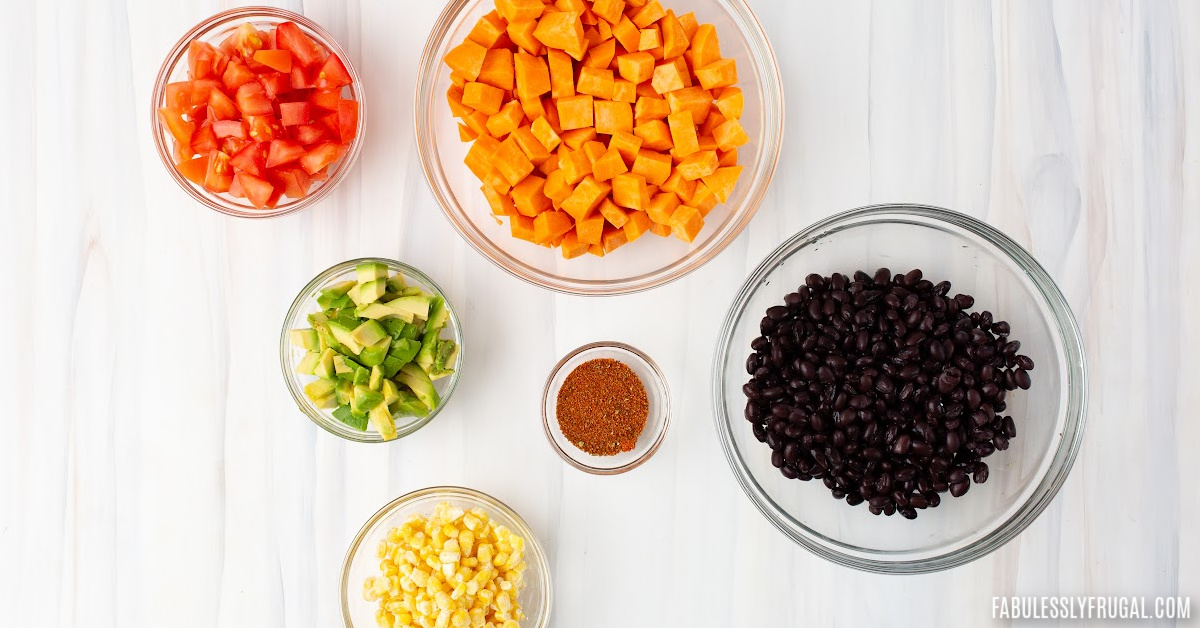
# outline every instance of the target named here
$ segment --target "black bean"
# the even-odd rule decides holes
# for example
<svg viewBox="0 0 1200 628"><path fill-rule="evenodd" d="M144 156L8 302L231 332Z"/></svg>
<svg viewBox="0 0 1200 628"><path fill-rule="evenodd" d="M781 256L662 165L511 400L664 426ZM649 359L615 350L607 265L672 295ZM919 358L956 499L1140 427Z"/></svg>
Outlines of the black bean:
<svg viewBox="0 0 1200 628"><path fill-rule="evenodd" d="M989 474L989 468L987 464L981 461L981 462L976 463L973 475L973 481L977 484L981 484L987 481Z"/></svg>
<svg viewBox="0 0 1200 628"><path fill-rule="evenodd" d="M1033 360L1027 356L1023 355L1019 355L1016 359L1016 365L1020 368L1026 371L1033 370L1034 366Z"/></svg>
<svg viewBox="0 0 1200 628"><path fill-rule="evenodd" d="M1019 368L1014 373L1013 378L1016 385L1022 389L1028 389L1031 385L1031 380L1028 373L1025 369Z"/></svg>

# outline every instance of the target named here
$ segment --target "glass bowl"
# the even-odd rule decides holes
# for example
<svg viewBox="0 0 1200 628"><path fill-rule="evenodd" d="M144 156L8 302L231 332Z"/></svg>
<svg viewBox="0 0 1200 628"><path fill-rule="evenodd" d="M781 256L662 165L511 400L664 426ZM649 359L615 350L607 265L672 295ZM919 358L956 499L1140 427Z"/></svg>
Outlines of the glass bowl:
<svg viewBox="0 0 1200 628"><path fill-rule="evenodd" d="M665 377L654 362L645 354L631 346L616 342L597 342L580 347L567 355L552 369L544 388L542 404L542 416L544 431L551 445L563 460L580 470L597 475L613 475L623 473L639 466L653 456L663 442L670 422L671 412L670 394ZM625 364L638 376L646 390L649 408L646 424L632 450L609 456L595 456L581 450L569 441L561 431L556 414L558 392L566 378L576 367L591 360L603 358L613 359Z"/></svg>
<svg viewBox="0 0 1200 628"><path fill-rule="evenodd" d="M444 502L466 509L480 507L493 519L525 539L526 553L525 587L518 594L518 601L527 618L521 622L523 628L545 628L549 623L553 600L549 563L538 538L518 514L502 502L484 493L467 488L444 486L422 489L397 498L379 511L365 523L350 545L343 563L341 578L341 609L346 628L373 628L377 626L375 616L377 605L364 599L362 591L364 579L378 574L377 546L391 528L401 525L413 514L432 515L437 504Z"/></svg>
<svg viewBox="0 0 1200 628"><path fill-rule="evenodd" d="M439 17L427 41L419 69L415 108L418 145L424 172L434 194L454 228L483 256L518 278L557 292L585 295L614 295L646 290L671 282L698 268L719 254L751 220L771 181L779 155L784 125L783 89L769 40L744 0L676 0L662 4L678 13L693 11L700 22L715 24L723 56L736 59L745 102L742 121L751 142L739 149L740 164L746 167L731 198L708 215L704 229L690 245L675 238L646 237L600 258L588 255L566 261L559 251L513 238L507 222L497 222L480 190L480 182L462 162L470 145L459 140L458 121L448 112L445 95L450 86L449 70L441 60L448 51L462 42L478 19L494 8L493 0L451 0Z"/></svg>
<svg viewBox="0 0 1200 628"><path fill-rule="evenodd" d="M297 374L296 368L306 351L291 344L288 333L291 329L311 327L306 316L321 309L316 300L320 290L330 284L355 279L355 266L366 261L386 264L392 273L401 273L408 284L417 286L428 294L443 297L449 316L442 337L449 336L458 344L459 350L453 374L433 382L442 402L425 417L396 417L397 439L410 435L429 423L444 409L456 388L464 364L465 350L462 328L456 309L438 285L421 271L397 261L380 258L361 258L340 263L320 273L301 290L287 312L280 335L279 356L284 379L297 407L319 426L327 431L351 441L373 443L385 442L377 431L357 431L334 417L331 410L317 408L304 393L304 386L317 378L313 376Z"/></svg>
<svg viewBox="0 0 1200 628"><path fill-rule="evenodd" d="M366 119L366 103L361 79L350 58L329 33L316 23L297 13L278 8L253 6L226 10L204 20L183 35L168 54L159 71L152 95L152 134L163 165L182 189L205 206L227 215L250 218L269 218L297 212L317 202L335 189L355 163L361 150ZM352 79L351 85L343 88L343 95L358 101L359 113L357 131L346 154L329 168L328 175L324 180L314 181L305 197L297 199L282 196L276 208L256 209L246 200L229 195L212 193L182 176L176 167L174 156L174 139L161 123L155 113L165 102L165 90L169 83L187 80L187 53L189 42L201 40L217 46L242 23L249 22L259 28L274 26L287 21L295 22L304 33L340 57Z"/></svg>
<svg viewBox="0 0 1200 628"><path fill-rule="evenodd" d="M1066 479L1083 438L1087 383L1080 331L1067 302L1048 274L1029 253L999 231L971 217L939 208L910 205L882 205L847 211L802 230L769 255L746 280L726 316L715 356L712 392L718 435L734 475L753 503L773 525L800 545L833 562L863 570L884 573L922 573L957 567L999 548L1026 528L1048 505ZM974 295L973 311L989 310L1012 325L1012 338L1022 341L1021 352L1035 360L1032 388L1011 392L1006 401L1019 430L1008 449L989 456L990 479L958 499L946 495L939 507L924 510L916 520L871 515L865 505L854 507L833 498L822 482L788 480L770 463L770 449L756 440L744 415L745 362L764 311L803 284L808 273L852 273L860 269L872 274L880 266L901 272L920 267L930 281L950 280L952 292Z"/></svg>

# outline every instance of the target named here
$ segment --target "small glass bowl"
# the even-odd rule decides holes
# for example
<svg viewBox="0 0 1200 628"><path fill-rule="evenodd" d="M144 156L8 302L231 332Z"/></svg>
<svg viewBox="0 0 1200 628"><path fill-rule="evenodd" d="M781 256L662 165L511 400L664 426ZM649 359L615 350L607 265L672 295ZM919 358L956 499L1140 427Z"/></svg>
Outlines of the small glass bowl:
<svg viewBox="0 0 1200 628"><path fill-rule="evenodd" d="M549 249L512 237L508 221L497 221L480 191L480 182L462 162L470 145L459 140L458 121L447 109L446 93L451 85L449 70L442 61L446 53L463 42L478 19L494 9L493 0L450 0L432 28L419 66L415 105L417 144L425 177L450 223L469 244L490 261L516 277L546 289L577 295L616 295L648 290L675 280L706 264L728 246L752 219L772 180L780 153L784 127L784 93L774 54L765 32L744 0L687 0L671 3L677 13L693 12L700 22L714 24L720 39L722 56L736 60L746 107L741 121L751 141L739 149L739 164L746 167L731 197L706 216L706 226L691 245L672 237L646 236L601 258L589 255L565 261L558 249Z"/></svg>
<svg viewBox="0 0 1200 628"><path fill-rule="evenodd" d="M666 379L658 367L648 356L632 346L617 342L598 342L583 346L571 352L558 362L549 375L543 392L542 413L544 431L548 440L559 456L577 469L597 475L616 475L638 467L652 457L664 440L671 419L671 399ZM633 449L610 456L595 456L582 451L568 440L561 431L556 414L558 393L567 376L578 366L591 360L603 358L614 359L628 366L640 379L646 391L649 405L646 423Z"/></svg>
<svg viewBox="0 0 1200 628"><path fill-rule="evenodd" d="M971 217L940 208L912 205L880 205L843 212L801 231L772 252L746 280L732 304L723 325L713 364L712 395L718 436L735 477L753 503L774 526L801 546L837 564L879 573L924 573L960 566L992 552L1018 535L1045 509L1065 481L1083 439L1087 394L1087 378L1080 331L1066 299L1048 274L1026 250L998 230ZM1008 449L989 456L990 478L958 499L946 495L939 507L922 510L916 520L871 515L864 504L854 507L834 498L820 481L789 480L772 466L770 449L754 437L745 416L746 359L765 310L805 283L807 274L873 272L882 266L901 273L919 267L930 281L950 280L952 293L972 294L976 302L971 311L988 311L1011 324L1012 339L1021 341L1021 352L1035 360L1031 389L1015 391L1005 399L1018 430Z"/></svg>
<svg viewBox="0 0 1200 628"><path fill-rule="evenodd" d="M250 218L270 218L298 212L317 202L333 191L351 169L361 151L366 121L366 102L361 79L350 58L331 35L316 23L297 13L272 7L252 6L226 10L204 20L183 35L168 54L158 74L152 97L152 134L162 163L180 187L195 199L211 209L232 216ZM226 194L215 194L183 177L176 167L173 148L175 141L158 119L157 109L165 104L165 90L169 83L187 80L187 52L189 43L197 39L217 46L242 23L249 22L258 28L271 27L287 21L295 22L304 33L340 57L352 79L352 83L342 91L358 102L359 114L357 131L346 154L329 168L328 176L324 180L314 181L307 195L300 199L282 197L275 208L256 209L248 201Z"/></svg>
<svg viewBox="0 0 1200 628"><path fill-rule="evenodd" d="M392 273L400 273L409 285L415 285L427 293L444 299L449 316L443 335L449 334L460 348L453 373L434 382L441 403L425 417L396 417L397 439L410 435L432 421L445 407L456 388L464 363L465 349L462 328L456 309L438 285L421 271L397 261L381 258L361 258L340 263L320 273L302 289L293 302L285 318L280 338L279 353L284 379L297 407L319 426L329 432L351 441L370 443L385 442L378 432L355 430L332 416L332 411L318 408L304 395L304 386L317 378L313 376L297 374L296 367L305 354L304 349L292 345L289 338L289 330L310 327L306 316L321 309L316 300L321 289L333 283L355 279L355 266L364 262L386 263Z"/></svg>
<svg viewBox="0 0 1200 628"><path fill-rule="evenodd" d="M401 496L384 507L365 523L350 545L344 560L341 577L341 609L346 628L375 628L377 604L363 599L363 583L367 577L379 575L378 544L392 528L402 525L411 514L432 515L437 504L444 502L466 509L480 507L495 521L523 538L525 542L525 587L518 593L518 601L527 619L520 622L523 628L544 628L548 626L553 602L549 562L538 538L521 517L504 503L484 493L467 488L444 486L423 489Z"/></svg>

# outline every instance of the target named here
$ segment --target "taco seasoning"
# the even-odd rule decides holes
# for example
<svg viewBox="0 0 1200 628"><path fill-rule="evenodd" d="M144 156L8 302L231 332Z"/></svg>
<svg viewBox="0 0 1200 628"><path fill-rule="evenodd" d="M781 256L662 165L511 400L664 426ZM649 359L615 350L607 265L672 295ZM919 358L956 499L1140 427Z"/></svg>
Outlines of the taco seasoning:
<svg viewBox="0 0 1200 628"><path fill-rule="evenodd" d="M646 424L649 409L647 393L641 379L626 364L614 359L602 358L588 361L575 368L566 378L557 394L556 415L562 434L580 450L595 456L609 456L632 450Z"/></svg>

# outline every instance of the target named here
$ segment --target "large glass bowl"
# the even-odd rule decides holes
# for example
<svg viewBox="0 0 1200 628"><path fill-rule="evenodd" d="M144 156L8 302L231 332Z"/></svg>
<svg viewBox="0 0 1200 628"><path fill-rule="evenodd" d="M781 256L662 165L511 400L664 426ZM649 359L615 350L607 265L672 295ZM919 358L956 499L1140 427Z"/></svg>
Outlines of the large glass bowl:
<svg viewBox="0 0 1200 628"><path fill-rule="evenodd" d="M379 575L378 543L392 528L401 525L413 514L432 515L437 504L444 502L465 509L480 507L495 521L524 538L526 568L524 572L525 586L519 593L517 600L527 619L520 622L523 628L544 628L548 627L553 603L549 561L536 535L518 514L498 499L479 491L460 487L443 486L423 489L401 496L384 507L366 522L349 547L342 568L340 592L342 614L346 628L377 628L375 614L378 603L366 601L363 596L363 583L367 577Z"/></svg>
<svg viewBox="0 0 1200 628"><path fill-rule="evenodd" d="M663 4L677 13L694 12L699 22L715 24L724 57L736 59L746 107L741 121L751 140L739 149L739 162L745 169L731 198L708 215L705 227L693 243L648 235L601 258L589 255L566 261L558 251L513 238L507 222L497 222L480 190L481 183L462 162L470 145L459 140L458 121L448 110L445 94L450 86L450 69L441 61L448 51L463 41L478 19L495 8L492 0L450 0L432 29L421 60L415 106L418 147L427 181L450 222L468 242L485 257L518 278L555 291L584 295L613 295L647 290L685 276L719 254L751 220L774 174L783 134L783 93L775 59L766 35L744 0L674 0Z"/></svg>
<svg viewBox="0 0 1200 628"><path fill-rule="evenodd" d="M852 210L824 220L797 234L771 253L747 279L726 317L715 356L712 391L718 435L735 476L750 499L774 526L800 545L833 562L868 571L887 573L922 573L960 566L999 548L1026 528L1047 506L1066 479L1082 440L1088 390L1080 332L1066 300L1047 273L1028 252L1002 233L976 219L943 209L909 205L883 205ZM770 448L756 440L744 415L745 363L765 310L802 285L807 274L851 273L860 269L872 274L880 266L903 272L919 267L930 281L950 280L953 292L975 296L973 311L989 310L1012 325L1012 338L1022 341L1021 352L1035 360L1032 388L1009 394L1007 411L1017 422L1018 433L1008 449L987 457L991 477L959 499L944 493L940 507L924 510L916 520L870 515L865 504L854 507L833 498L821 481L788 480L771 464Z"/></svg>
<svg viewBox="0 0 1200 628"><path fill-rule="evenodd" d="M352 168L361 150L366 122L366 103L362 82L352 60L329 33L316 23L297 13L272 7L250 6L226 10L205 19L183 35L168 54L159 71L152 95L152 129L156 147L163 164L179 186L197 201L213 210L232 216L250 218L270 218L298 212L314 204L334 190ZM275 208L254 208L246 199L234 197L227 193L213 193L183 177L176 168L173 138L159 120L156 112L165 102L165 90L168 83L188 80L187 50L190 42L200 40L217 46L243 23L248 22L260 29L271 28L288 21L295 22L305 34L341 58L353 82L342 90L343 97L358 101L359 113L356 134L345 154L328 168L328 175L324 180L314 181L307 195L299 199L282 196Z"/></svg>
<svg viewBox="0 0 1200 628"><path fill-rule="evenodd" d="M419 287L427 294L443 297L448 314L448 319L441 338L453 339L460 349L452 375L434 381L441 402L424 417L395 417L397 439L410 435L433 420L447 404L456 388L463 367L466 350L457 310L437 284L422 272L398 261L379 258L361 258L340 263L320 273L301 290L290 307L281 330L279 347L281 368L288 389L298 408L319 426L329 432L351 441L373 443L386 442L375 429L360 432L332 416L332 410L319 408L304 394L304 386L315 380L315 376L298 374L295 369L305 354L305 349L290 344L289 330L311 327L307 319L308 315L321 310L317 302L320 290L331 284L355 279L355 268L360 263L373 262L386 264L391 273L400 273L408 285Z"/></svg>

